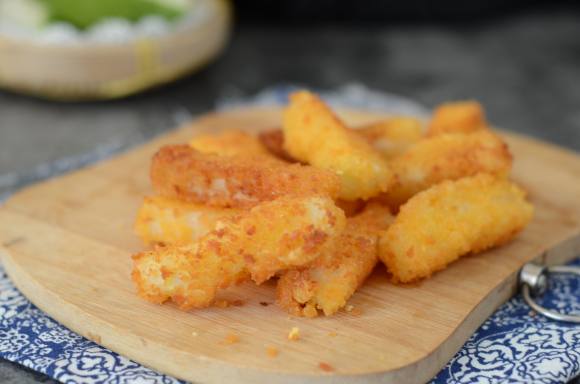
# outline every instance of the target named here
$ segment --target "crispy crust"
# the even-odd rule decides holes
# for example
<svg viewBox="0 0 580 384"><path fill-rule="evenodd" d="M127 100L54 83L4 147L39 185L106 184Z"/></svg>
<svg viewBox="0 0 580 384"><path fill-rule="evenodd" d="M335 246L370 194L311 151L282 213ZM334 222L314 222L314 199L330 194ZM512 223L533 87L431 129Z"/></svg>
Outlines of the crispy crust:
<svg viewBox="0 0 580 384"><path fill-rule="evenodd" d="M345 200L368 199L388 189L393 180L393 175L385 159L376 151L360 136L347 128L338 118L327 105L322 102L317 96L302 90L291 95L289 106L283 111L284 148L295 158L317 167L335 172L340 177L341 185L339 197Z"/></svg>
<svg viewBox="0 0 580 384"><path fill-rule="evenodd" d="M273 200L281 196L290 195L301 196L316 195L336 197L339 190L339 179L331 172L297 164L287 164L276 160L270 161L262 157L253 157L237 156L225 157L209 154L202 154L186 145L175 145L162 147L153 158L150 173L153 186L158 195L180 199L184 201L222 207L249 208L261 202Z"/></svg>
<svg viewBox="0 0 580 384"><path fill-rule="evenodd" d="M363 126L354 131L360 135L379 152L388 159L391 159L402 154L411 146L419 141L423 136L423 125L421 121L412 117L399 116L383 120Z"/></svg>
<svg viewBox="0 0 580 384"><path fill-rule="evenodd" d="M135 255L132 276L140 296L156 304L172 299L182 309L207 307L214 301L217 290L250 278L259 284L281 271L304 266L312 262L334 242L345 226L345 218L343 212L335 206L331 199L322 197L284 197L260 204L236 218L225 219L217 225L215 229L190 245L162 247Z"/></svg>
<svg viewBox="0 0 580 384"><path fill-rule="evenodd" d="M509 174L512 164L512 156L506 143L493 133L487 130L468 134L445 134L422 140L413 146L406 152L394 160L392 164L396 177L393 187L380 198L395 209L417 193L445 180L454 180L482 173L490 173L504 178Z"/></svg>
<svg viewBox="0 0 580 384"><path fill-rule="evenodd" d="M380 239L380 258L385 264L394 281L405 283L428 277L433 273L444 268L464 254L478 252L507 242L526 226L533 216L533 208L526 200L524 191L509 181L485 174L453 181L446 181L416 195L403 206L395 221Z"/></svg>
<svg viewBox="0 0 580 384"><path fill-rule="evenodd" d="M138 212L135 224L135 231L145 244L150 245L154 244L177 245L189 244L214 229L218 221L228 217L234 217L241 213L241 209L209 207L204 205L184 202L176 199L157 196L145 197L143 203Z"/></svg>
<svg viewBox="0 0 580 384"><path fill-rule="evenodd" d="M486 129L488 125L486 121L482 106L477 101L460 101L441 104L435 109L427 132L427 136L434 136L442 134L455 133L471 133Z"/></svg>
<svg viewBox="0 0 580 384"><path fill-rule="evenodd" d="M190 142L190 146L194 149L202 153L219 155L220 156L266 156L275 159L257 137L242 131L232 129L215 134L205 134L194 137Z"/></svg>
<svg viewBox="0 0 580 384"><path fill-rule="evenodd" d="M361 214L348 219L346 229L336 242L335 246L330 249L320 257L310 266L285 272L280 278L277 285L277 301L279 305L293 315L297 316L316 317L320 309L326 316L332 315L346 305L347 301L368 276L375 266L378 259L378 239L380 231L387 229L394 218L386 207L376 204L369 204Z"/></svg>

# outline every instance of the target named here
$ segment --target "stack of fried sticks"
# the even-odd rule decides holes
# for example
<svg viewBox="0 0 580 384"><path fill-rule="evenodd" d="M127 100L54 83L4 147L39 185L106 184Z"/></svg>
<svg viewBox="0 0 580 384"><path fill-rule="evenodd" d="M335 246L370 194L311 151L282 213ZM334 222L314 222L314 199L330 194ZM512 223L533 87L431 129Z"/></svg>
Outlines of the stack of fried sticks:
<svg viewBox="0 0 580 384"><path fill-rule="evenodd" d="M293 315L313 317L322 312L327 316L336 313L363 283L380 259L394 283L407 283L428 277L463 255L482 251L509 241L531 220L533 208L526 200L524 191L508 179L513 159L505 142L491 130L478 103L470 101L443 104L437 108L427 125L413 117L394 117L359 128L347 127L323 101L307 91L293 93L283 115L282 130L266 132L257 137L235 130L197 137L189 144L162 147L153 158L150 173L156 196L146 197L137 217L136 232L152 249L134 256L133 279L142 298L158 304L172 299L183 310L211 306L219 290L249 280L259 284L277 277L277 300L279 305Z"/></svg>

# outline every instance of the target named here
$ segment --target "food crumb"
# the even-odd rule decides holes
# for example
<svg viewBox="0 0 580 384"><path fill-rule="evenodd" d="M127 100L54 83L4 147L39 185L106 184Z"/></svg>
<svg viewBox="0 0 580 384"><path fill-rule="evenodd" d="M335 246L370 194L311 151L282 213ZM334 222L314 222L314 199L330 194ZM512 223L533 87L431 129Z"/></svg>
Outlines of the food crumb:
<svg viewBox="0 0 580 384"><path fill-rule="evenodd" d="M288 335L288 339L294 341L298 340L300 337L300 332L298 327L293 327L290 331Z"/></svg>
<svg viewBox="0 0 580 384"><path fill-rule="evenodd" d="M360 316L362 314L362 310L358 308L353 308L353 309L350 313L354 316Z"/></svg>
<svg viewBox="0 0 580 384"><path fill-rule="evenodd" d="M334 367L333 367L329 364L324 362L320 362L319 364L319 368L324 371L327 372L332 372L334 371Z"/></svg>
<svg viewBox="0 0 580 384"><path fill-rule="evenodd" d="M328 333L328 336L332 337L336 337L337 336L337 332L333 331L332 331Z"/></svg>
<svg viewBox="0 0 580 384"><path fill-rule="evenodd" d="M229 333L224 340L224 343L227 344L233 344L238 343L240 339L238 335L231 333Z"/></svg>
<svg viewBox="0 0 580 384"><path fill-rule="evenodd" d="M218 300L214 302L215 307L221 308L225 308L229 307L230 303L226 300Z"/></svg>
<svg viewBox="0 0 580 384"><path fill-rule="evenodd" d="M306 306L303 311L304 316L307 317L312 318L318 316L318 312L316 308L313 306Z"/></svg>
<svg viewBox="0 0 580 384"><path fill-rule="evenodd" d="M262 301L261 303L260 301L260 305L266 307L270 304L267 302Z"/></svg>
<svg viewBox="0 0 580 384"><path fill-rule="evenodd" d="M349 313L354 309L354 306L349 304L350 305L346 305L345 308L346 312L350 312Z"/></svg>
<svg viewBox="0 0 580 384"><path fill-rule="evenodd" d="M232 305L236 307L239 307L244 305L244 301L239 299L237 299L233 301L232 300L231 305Z"/></svg>
<svg viewBox="0 0 580 384"><path fill-rule="evenodd" d="M267 348L267 355L272 358L277 357L279 353L279 350L277 348L270 346L268 347Z"/></svg>
<svg viewBox="0 0 580 384"><path fill-rule="evenodd" d="M198 332L196 331L194 331L190 334L195 337L198 336Z"/></svg>

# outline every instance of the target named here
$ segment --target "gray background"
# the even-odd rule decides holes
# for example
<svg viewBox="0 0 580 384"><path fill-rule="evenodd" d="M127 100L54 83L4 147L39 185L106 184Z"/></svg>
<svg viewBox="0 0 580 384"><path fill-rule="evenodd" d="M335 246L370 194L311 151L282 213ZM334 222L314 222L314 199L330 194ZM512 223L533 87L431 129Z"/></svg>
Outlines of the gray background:
<svg viewBox="0 0 580 384"><path fill-rule="evenodd" d="M458 27L353 27L288 27L284 28L247 26L238 27L225 54L208 68L175 84L119 101L63 104L0 92L0 196L47 174L48 170L65 170L71 165L63 160L51 169L41 166L49 162L98 150L99 156L138 144L173 127L184 113L198 114L210 110L219 98L234 95L250 95L271 84L297 83L319 88L335 88L347 82L360 82L374 89L396 93L416 100L430 107L445 100L475 98L484 104L491 122L506 129L528 134L580 152L580 16L560 12L547 14L532 13ZM0 383L30 383L46 380L43 376L26 371L10 363L0 361ZM95 160L92 154L81 161L86 163Z"/></svg>

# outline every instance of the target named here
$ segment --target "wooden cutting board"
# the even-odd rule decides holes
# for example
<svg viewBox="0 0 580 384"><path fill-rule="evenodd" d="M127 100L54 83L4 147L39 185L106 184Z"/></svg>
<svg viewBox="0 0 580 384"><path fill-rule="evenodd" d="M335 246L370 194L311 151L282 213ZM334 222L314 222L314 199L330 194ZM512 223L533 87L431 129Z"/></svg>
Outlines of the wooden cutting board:
<svg viewBox="0 0 580 384"><path fill-rule="evenodd" d="M186 127L113 159L79 171L35 185L16 194L0 210L0 240L2 261L13 282L32 302L64 325L98 343L147 366L183 379L205 383L423 383L436 374L484 320L515 291L517 270L526 262L561 263L580 254L580 157L563 149L521 136L506 135L516 159L513 178L527 189L536 208L535 219L516 240L508 245L479 255L465 257L430 279L412 286L396 286L389 283L382 267L377 269L367 283L350 301L362 313L342 312L332 317L311 319L291 318L274 304L274 286L270 283L257 287L249 284L227 291L226 298L244 300L244 306L181 312L171 305L152 305L138 298L130 280L131 254L144 248L131 229L142 196L151 192L147 175L150 157L163 144L185 142L196 133L234 128L255 132L280 125L280 110L248 109L205 116ZM342 114L349 124L360 124L375 120L377 115L351 112ZM300 328L301 340L286 340L292 326ZM241 337L238 344L225 344L224 340L230 332ZM269 346L280 349L277 357L267 356ZM334 373L320 368L320 362L334 367Z"/></svg>

